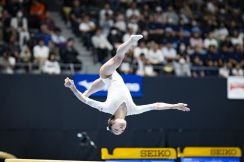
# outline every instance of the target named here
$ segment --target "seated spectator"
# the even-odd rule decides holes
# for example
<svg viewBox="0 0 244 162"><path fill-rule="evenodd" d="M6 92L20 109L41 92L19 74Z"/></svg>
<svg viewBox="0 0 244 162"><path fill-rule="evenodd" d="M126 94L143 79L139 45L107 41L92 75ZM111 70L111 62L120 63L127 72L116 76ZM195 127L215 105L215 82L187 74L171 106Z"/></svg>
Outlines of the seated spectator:
<svg viewBox="0 0 244 162"><path fill-rule="evenodd" d="M35 35L35 38L38 39L42 39L43 40L45 45L48 46L49 40L50 42L52 38L51 37L51 31L49 30L47 25L43 24L40 26L40 32Z"/></svg>
<svg viewBox="0 0 244 162"><path fill-rule="evenodd" d="M166 11L165 15L167 18L167 23L170 24L178 24L179 18L178 13L177 15L175 8L174 10L173 6L169 6L167 12Z"/></svg>
<svg viewBox="0 0 244 162"><path fill-rule="evenodd" d="M48 59L49 53L49 48L46 46L45 45L43 40L39 40L37 45L34 46L33 51L34 60L39 66L39 67Z"/></svg>
<svg viewBox="0 0 244 162"><path fill-rule="evenodd" d="M138 17L134 16L132 16L127 23L127 27L131 29L133 34L136 34L137 33L139 29L138 22L139 21Z"/></svg>
<svg viewBox="0 0 244 162"><path fill-rule="evenodd" d="M84 11L82 7L81 8L80 0L74 0L73 3L73 7L71 11L70 10L70 14L69 18L73 32L78 35L79 35L80 31L79 30L79 26L81 17Z"/></svg>
<svg viewBox="0 0 244 162"><path fill-rule="evenodd" d="M20 9L17 13L16 17L12 17L11 22L11 27L15 29L18 32L19 36L19 45L22 47L26 41L27 42L30 38L30 35L28 31L28 22L26 18L24 16L23 18L23 13Z"/></svg>
<svg viewBox="0 0 244 162"><path fill-rule="evenodd" d="M22 69L26 72L30 72L32 70L31 61L32 61L31 58L32 54L30 48L26 45L25 44L22 48L21 52L20 53L20 62L23 63L24 63L22 67L21 65L21 69Z"/></svg>
<svg viewBox="0 0 244 162"><path fill-rule="evenodd" d="M137 61L137 65L136 74L142 76L154 76L158 75L154 72L152 65L149 64L148 61L143 53L141 55L140 53L139 59Z"/></svg>
<svg viewBox="0 0 244 162"><path fill-rule="evenodd" d="M132 2L130 6L126 11L126 16L127 18L131 18L133 16L140 16L140 12L138 8L137 7L136 3L134 1L133 4Z"/></svg>
<svg viewBox="0 0 244 162"><path fill-rule="evenodd" d="M31 52L30 48L26 45L24 46L23 47L20 53L20 58L21 62L26 63L30 63L31 61Z"/></svg>
<svg viewBox="0 0 244 162"><path fill-rule="evenodd" d="M67 47L65 48L60 49L60 57L62 62L65 63L71 63L77 65L76 67L75 65L75 70L78 71L82 70L81 69L81 62L77 57L79 54L76 49L75 50L74 43L75 43L73 38L69 38L67 42Z"/></svg>
<svg viewBox="0 0 244 162"><path fill-rule="evenodd" d="M46 11L45 14L45 16L42 21L41 24L43 24L47 26L48 30L53 31L55 28L56 27L55 24L54 20L51 18L51 15L49 11Z"/></svg>
<svg viewBox="0 0 244 162"><path fill-rule="evenodd" d="M193 47L197 46L201 48L203 48L203 38L202 40L200 33L201 35L201 32L199 28L196 27L192 29L192 33L193 32L190 38L190 47L195 48Z"/></svg>
<svg viewBox="0 0 244 162"><path fill-rule="evenodd" d="M210 67L218 67L219 63L220 56L218 52L217 47L214 45L210 45L207 52L206 59L206 65L208 65Z"/></svg>
<svg viewBox="0 0 244 162"><path fill-rule="evenodd" d="M242 67L241 69L241 64L237 63L233 69L232 67L231 74L234 76L244 76L244 71Z"/></svg>
<svg viewBox="0 0 244 162"><path fill-rule="evenodd" d="M15 57L16 61L20 60L19 59L20 47L17 40L17 35L13 34L12 34L9 39L7 46L7 50L9 51L11 56Z"/></svg>
<svg viewBox="0 0 244 162"><path fill-rule="evenodd" d="M166 62L170 62L174 61L177 57L177 53L175 49L174 50L172 42L167 42L166 47L163 47L162 49L162 53L166 61Z"/></svg>
<svg viewBox="0 0 244 162"><path fill-rule="evenodd" d="M186 54L182 55L179 55L178 60L178 61L173 63L175 75L178 76L182 76L180 77L185 76L190 77L191 75L190 64L190 60L186 55Z"/></svg>
<svg viewBox="0 0 244 162"><path fill-rule="evenodd" d="M206 56L202 53L202 51L201 47L196 46L192 55L190 55L190 58L193 69L192 67L192 76L195 77L200 77L198 76L204 77L205 75L205 73L203 69L202 71L202 67L204 67L204 61Z"/></svg>
<svg viewBox="0 0 244 162"><path fill-rule="evenodd" d="M111 29L114 25L114 22L113 17L108 14L105 14L105 19L102 21L100 21L100 26L103 33L107 36L109 33Z"/></svg>
<svg viewBox="0 0 244 162"><path fill-rule="evenodd" d="M136 48L134 48L134 56L133 54L134 59L138 60L141 54L143 53L145 56L146 58L147 56L149 51L150 50L146 47L145 42L141 41L139 41L139 46L136 46Z"/></svg>
<svg viewBox="0 0 244 162"><path fill-rule="evenodd" d="M113 48L109 41L107 39L106 35L103 34L101 30L102 29L97 29L96 33L92 38L92 43L96 50L98 60L100 63L104 63L105 59L108 55L108 54Z"/></svg>
<svg viewBox="0 0 244 162"><path fill-rule="evenodd" d="M87 48L88 50L91 46L91 37L96 27L94 22L90 20L90 17L89 16L85 16L85 17L81 19L81 21L79 25L79 29L81 33L81 37L84 44Z"/></svg>
<svg viewBox="0 0 244 162"><path fill-rule="evenodd" d="M3 73L8 74L12 74L14 73L14 69L16 62L15 58L11 56L9 52L7 51L5 51L2 55L2 57L0 57L0 71Z"/></svg>
<svg viewBox="0 0 244 162"><path fill-rule="evenodd" d="M153 65L154 71L158 73L160 72L160 66L162 66L164 62L164 56L161 49L159 49L159 45L157 43L153 42L151 42L151 46L150 44L148 55L146 57L149 63L149 64Z"/></svg>
<svg viewBox="0 0 244 162"><path fill-rule="evenodd" d="M208 33L207 39L206 37L204 40L204 48L208 49L210 47L208 46L212 46L211 45L216 47L217 49L218 45L217 41L214 37L214 35L212 32Z"/></svg>
<svg viewBox="0 0 244 162"><path fill-rule="evenodd" d="M32 28L38 28L40 26L40 22L45 18L45 12L46 8L44 4L38 0L33 0L30 8L30 23Z"/></svg>
<svg viewBox="0 0 244 162"><path fill-rule="evenodd" d="M220 28L218 28L214 30L214 34L216 38L222 41L224 41L229 34L228 28L226 27L225 26L222 22L219 27Z"/></svg>
<svg viewBox="0 0 244 162"><path fill-rule="evenodd" d="M72 7L73 1L67 0L63 0L62 3L63 1L62 6L62 15L65 22L68 23L69 21L69 16L72 9Z"/></svg>
<svg viewBox="0 0 244 162"><path fill-rule="evenodd" d="M230 68L228 68L228 64L226 63L225 62L223 66L219 68L219 76L221 77L228 78L230 75Z"/></svg>
<svg viewBox="0 0 244 162"><path fill-rule="evenodd" d="M48 47L49 49L49 53L52 53L54 56L55 60L59 61L60 59L59 48L56 46L55 46L54 42L50 41L49 42Z"/></svg>
<svg viewBox="0 0 244 162"><path fill-rule="evenodd" d="M60 74L61 71L59 63L58 63L56 59L55 61L55 54L50 53L47 61L46 59L44 63L42 66L42 72L48 74Z"/></svg>
<svg viewBox="0 0 244 162"><path fill-rule="evenodd" d="M60 47L65 47L67 42L66 38L62 35L61 30L60 28L56 27L53 32L51 36L52 41L54 42L56 46L62 48Z"/></svg>
<svg viewBox="0 0 244 162"><path fill-rule="evenodd" d="M231 41L232 45L234 45L238 44L243 45L244 34L243 33L239 33L236 31L234 31L231 37Z"/></svg>
<svg viewBox="0 0 244 162"><path fill-rule="evenodd" d="M163 27L161 23L159 22L154 21L156 20L156 17L154 15L150 15L149 18L150 19L145 21L148 21L148 26L147 24L148 32L148 40L151 41L155 41L157 43L162 43L161 39L162 39L163 30L162 27Z"/></svg>
<svg viewBox="0 0 244 162"><path fill-rule="evenodd" d="M104 26L101 24L104 24L107 18L113 16L113 11L111 9L109 4L105 4L103 8L100 10L99 17L99 22L100 26Z"/></svg>
<svg viewBox="0 0 244 162"><path fill-rule="evenodd" d="M126 30L126 23L124 15L122 13L118 13L118 16L117 14L114 26L115 27L122 32L125 32Z"/></svg>

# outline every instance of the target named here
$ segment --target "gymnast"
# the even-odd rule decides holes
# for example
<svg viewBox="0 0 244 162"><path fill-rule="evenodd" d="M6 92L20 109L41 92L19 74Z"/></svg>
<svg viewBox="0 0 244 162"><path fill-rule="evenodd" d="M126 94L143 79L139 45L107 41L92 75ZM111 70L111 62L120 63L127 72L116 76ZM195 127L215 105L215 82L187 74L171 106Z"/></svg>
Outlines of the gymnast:
<svg viewBox="0 0 244 162"><path fill-rule="evenodd" d="M87 89L84 93L79 92L75 86L73 81L67 77L65 80L64 86L70 89L80 101L86 104L103 112L108 113L112 115L108 121L107 130L112 132L113 134L118 135L122 134L125 130L127 123L125 117L129 115L134 115L138 114L152 110L158 110L175 109L183 111L190 111L186 104L183 103L171 104L159 102L154 103L145 105L135 105L132 99L131 95L122 78L116 70L119 67L123 60L126 52L133 46L136 45L139 40L144 37L141 35L131 35L129 39L125 42L119 46L116 52L116 55L106 62L100 69L100 77L92 83L91 87ZM98 91L104 89L104 85L108 87L108 91L107 98L105 102L100 102L89 98L89 96Z"/></svg>

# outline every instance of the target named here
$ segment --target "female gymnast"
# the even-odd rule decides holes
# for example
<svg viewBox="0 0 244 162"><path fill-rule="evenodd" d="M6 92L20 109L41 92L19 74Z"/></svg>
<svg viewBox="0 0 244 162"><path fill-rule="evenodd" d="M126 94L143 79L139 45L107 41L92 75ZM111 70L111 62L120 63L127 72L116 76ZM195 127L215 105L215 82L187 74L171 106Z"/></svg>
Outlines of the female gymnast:
<svg viewBox="0 0 244 162"><path fill-rule="evenodd" d="M117 72L116 69L119 67L123 60L126 52L134 45L136 45L138 40L144 37L141 35L131 35L129 39L118 47L116 55L106 62L100 69L100 78L94 81L90 88L83 93L79 92L76 88L72 79L66 78L64 85L72 91L80 101L86 104L103 112L108 113L113 115L108 121L108 125L107 130L111 131L114 135L119 135L123 133L127 125L125 118L126 116L139 114L147 111L154 110L158 110L175 109L185 111L190 111L186 104L182 103L173 104L169 104L160 102L155 103L146 105L135 105L132 99L131 95L122 78ZM108 86L108 93L107 98L105 102L101 102L88 98L92 94L104 88L104 86Z"/></svg>

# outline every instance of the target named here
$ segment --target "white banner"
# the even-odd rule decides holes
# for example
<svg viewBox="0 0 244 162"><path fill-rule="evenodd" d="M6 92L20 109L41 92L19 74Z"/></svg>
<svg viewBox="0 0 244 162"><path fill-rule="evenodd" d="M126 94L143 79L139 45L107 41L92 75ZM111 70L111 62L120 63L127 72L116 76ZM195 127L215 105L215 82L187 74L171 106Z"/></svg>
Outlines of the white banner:
<svg viewBox="0 0 244 162"><path fill-rule="evenodd" d="M236 77L228 77L227 82L227 98L230 99L244 99L244 77L240 77L234 76Z"/></svg>

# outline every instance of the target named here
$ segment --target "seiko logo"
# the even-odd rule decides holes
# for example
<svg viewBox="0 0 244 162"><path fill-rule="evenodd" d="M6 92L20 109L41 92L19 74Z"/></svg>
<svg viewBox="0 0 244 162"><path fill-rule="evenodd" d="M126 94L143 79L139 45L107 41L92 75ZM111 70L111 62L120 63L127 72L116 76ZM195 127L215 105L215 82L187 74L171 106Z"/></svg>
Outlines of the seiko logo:
<svg viewBox="0 0 244 162"><path fill-rule="evenodd" d="M160 158L164 157L165 158L170 157L171 153L171 151L169 150L141 150L140 153L141 157L145 158L148 157L148 158L151 157L156 157Z"/></svg>
<svg viewBox="0 0 244 162"><path fill-rule="evenodd" d="M218 156L233 156L237 154L237 151L234 149L211 149L211 155Z"/></svg>

